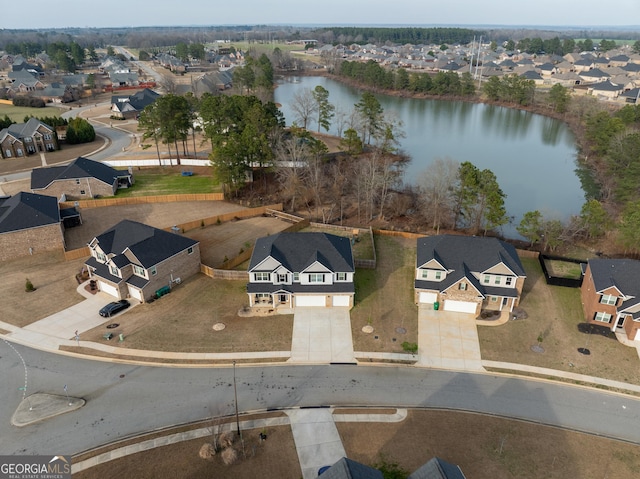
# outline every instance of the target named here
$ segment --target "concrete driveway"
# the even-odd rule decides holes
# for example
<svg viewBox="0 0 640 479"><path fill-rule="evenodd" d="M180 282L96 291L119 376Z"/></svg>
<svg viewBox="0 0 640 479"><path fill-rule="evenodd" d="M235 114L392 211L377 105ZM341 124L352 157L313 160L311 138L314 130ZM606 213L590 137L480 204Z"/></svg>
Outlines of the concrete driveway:
<svg viewBox="0 0 640 479"><path fill-rule="evenodd" d="M97 313L101 308L117 298L98 291L95 295L85 292L84 283L78 287L78 292L84 296L85 300L59 312L28 325L21 329L17 329L9 334L8 338L20 343L30 344L36 348L38 344L41 349L49 350L58 348L63 340L74 340L76 330L82 339L82 333L92 329L104 323L121 322L118 318L127 311L119 313L112 318L103 318ZM139 303L134 300L130 300L131 308Z"/></svg>
<svg viewBox="0 0 640 479"><path fill-rule="evenodd" d="M440 311L435 311L429 306L420 306L418 315L418 349L419 359L416 366L461 370L483 371L475 317L469 314Z"/></svg>
<svg viewBox="0 0 640 479"><path fill-rule="evenodd" d="M297 307L294 313L294 319L291 356L288 362L305 363L355 363L349 309L342 307Z"/></svg>

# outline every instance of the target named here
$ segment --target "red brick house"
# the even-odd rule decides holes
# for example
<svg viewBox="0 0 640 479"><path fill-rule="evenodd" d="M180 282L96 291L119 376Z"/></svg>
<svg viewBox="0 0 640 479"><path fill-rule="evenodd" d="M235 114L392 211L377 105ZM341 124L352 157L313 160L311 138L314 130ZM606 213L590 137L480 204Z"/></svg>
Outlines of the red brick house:
<svg viewBox="0 0 640 479"><path fill-rule="evenodd" d="M625 334L629 340L640 340L640 280L640 261L628 259L598 259L590 259L584 267L584 278L581 288L581 296L586 320L591 323L608 326L612 331Z"/></svg>

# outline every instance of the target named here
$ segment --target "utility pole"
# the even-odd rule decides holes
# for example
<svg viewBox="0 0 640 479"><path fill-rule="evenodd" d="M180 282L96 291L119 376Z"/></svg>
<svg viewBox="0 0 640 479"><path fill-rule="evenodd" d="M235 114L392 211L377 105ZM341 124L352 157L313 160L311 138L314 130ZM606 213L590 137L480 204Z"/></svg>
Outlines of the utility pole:
<svg viewBox="0 0 640 479"><path fill-rule="evenodd" d="M241 436L239 423L238 404L237 396L236 377L235 369L236 365L236 362L234 359L233 364L233 378L235 406L235 411L237 430L238 436Z"/></svg>

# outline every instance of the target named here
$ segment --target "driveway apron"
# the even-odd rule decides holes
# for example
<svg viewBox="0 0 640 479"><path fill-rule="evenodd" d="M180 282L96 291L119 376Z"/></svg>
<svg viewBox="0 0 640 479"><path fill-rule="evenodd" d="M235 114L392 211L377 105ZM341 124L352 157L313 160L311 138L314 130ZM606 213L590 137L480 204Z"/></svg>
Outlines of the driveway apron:
<svg viewBox="0 0 640 479"><path fill-rule="evenodd" d="M473 315L454 312L436 311L426 306L420 306L418 316L418 349L419 359L416 366L461 370L483 371L476 323Z"/></svg>
<svg viewBox="0 0 640 479"><path fill-rule="evenodd" d="M321 467L332 465L346 455L345 451L338 432L330 409L321 408L319 409L302 409L285 411L290 420L292 434L294 439L302 473L304 479L317 479L318 471Z"/></svg>
<svg viewBox="0 0 640 479"><path fill-rule="evenodd" d="M304 363L355 363L349 309L337 307L326 308L318 307L297 307L294 313L294 319L291 356L289 362Z"/></svg>

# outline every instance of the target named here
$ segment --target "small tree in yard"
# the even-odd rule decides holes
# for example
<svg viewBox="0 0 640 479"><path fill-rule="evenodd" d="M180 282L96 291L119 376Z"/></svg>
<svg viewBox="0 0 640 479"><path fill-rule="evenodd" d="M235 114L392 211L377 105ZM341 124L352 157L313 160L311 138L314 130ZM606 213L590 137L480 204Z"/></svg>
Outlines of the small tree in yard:
<svg viewBox="0 0 640 479"><path fill-rule="evenodd" d="M25 284L25 291L27 292L31 292L35 290L35 288L31 281L27 278Z"/></svg>

